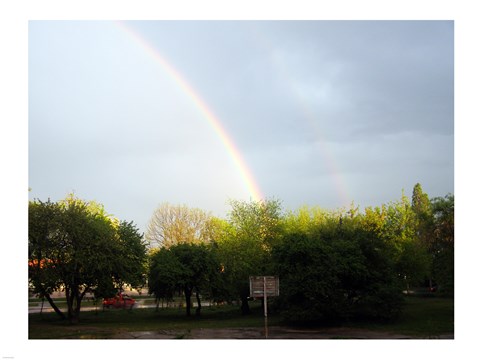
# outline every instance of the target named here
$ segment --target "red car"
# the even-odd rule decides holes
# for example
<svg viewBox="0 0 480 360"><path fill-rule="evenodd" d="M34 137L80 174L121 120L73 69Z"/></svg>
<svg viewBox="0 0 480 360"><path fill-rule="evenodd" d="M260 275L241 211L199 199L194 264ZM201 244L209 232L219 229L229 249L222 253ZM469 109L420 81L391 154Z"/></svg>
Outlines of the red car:
<svg viewBox="0 0 480 360"><path fill-rule="evenodd" d="M105 298L103 301L103 307L110 308L110 307L119 308L125 308L132 309L135 304L135 299L134 299L129 296L121 293L116 296L112 298Z"/></svg>

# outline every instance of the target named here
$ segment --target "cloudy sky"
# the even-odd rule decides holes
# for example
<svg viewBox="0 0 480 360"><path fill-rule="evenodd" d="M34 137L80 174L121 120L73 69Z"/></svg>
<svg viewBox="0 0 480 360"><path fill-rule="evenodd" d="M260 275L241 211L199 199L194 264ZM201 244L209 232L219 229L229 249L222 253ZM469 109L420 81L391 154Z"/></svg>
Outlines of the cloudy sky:
<svg viewBox="0 0 480 360"><path fill-rule="evenodd" d="M59 21L30 21L28 35L29 104L28 145L30 198L59 200L73 190L81 199L101 201L109 212L122 219L134 221L143 232L156 205L166 202L201 208L223 217L229 210L228 199L247 200L260 196L280 199L285 209L295 209L303 205L316 205L329 209L347 206L353 201L361 207L380 205L400 198L403 188L409 197L415 183L420 182L430 197L454 193L454 27L452 21L143 21L128 22Z"/></svg>

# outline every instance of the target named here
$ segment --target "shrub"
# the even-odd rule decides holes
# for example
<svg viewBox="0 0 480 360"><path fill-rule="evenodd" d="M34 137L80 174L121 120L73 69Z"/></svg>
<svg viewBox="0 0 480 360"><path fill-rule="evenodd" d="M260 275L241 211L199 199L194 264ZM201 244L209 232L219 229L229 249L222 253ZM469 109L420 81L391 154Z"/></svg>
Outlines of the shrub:
<svg viewBox="0 0 480 360"><path fill-rule="evenodd" d="M273 256L280 279L281 292L276 304L288 322L313 323L339 321L358 318L391 319L398 315L401 309L402 297L393 264L389 259L387 245L374 234L353 226L338 226L326 225L311 233L295 233L287 234L281 243L273 249Z"/></svg>

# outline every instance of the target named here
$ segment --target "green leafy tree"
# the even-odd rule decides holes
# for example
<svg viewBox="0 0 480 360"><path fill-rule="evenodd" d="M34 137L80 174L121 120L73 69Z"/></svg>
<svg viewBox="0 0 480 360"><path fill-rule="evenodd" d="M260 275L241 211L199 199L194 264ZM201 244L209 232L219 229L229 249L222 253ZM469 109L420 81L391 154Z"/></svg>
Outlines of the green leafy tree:
<svg viewBox="0 0 480 360"><path fill-rule="evenodd" d="M149 293L154 295L157 302L157 311L160 301L166 300L167 302L172 301L176 292L180 291L179 284L179 280L181 275L182 269L180 262L167 247L154 249L150 255L148 279Z"/></svg>
<svg viewBox="0 0 480 360"><path fill-rule="evenodd" d="M334 321L358 317L381 318L391 318L397 315L401 307L401 294L393 262L390 257L391 252L390 245L381 238L378 232L364 228L363 218L355 209L345 212L322 212L322 216L315 219L312 212L308 215L304 208L298 215L298 225L294 226L295 218L291 213L287 221L290 225L285 232L282 240L273 250L273 256L281 282L281 292L277 304L288 321L299 322L315 322Z"/></svg>
<svg viewBox="0 0 480 360"><path fill-rule="evenodd" d="M256 275L267 275L273 270L271 259L271 249L279 239L281 235L281 207L278 200L248 201L231 201L231 209L227 222L222 224L214 239L215 245L223 267L222 278L228 292L229 299L240 299L242 313L247 314L251 311L248 304L249 290L249 276Z"/></svg>
<svg viewBox="0 0 480 360"><path fill-rule="evenodd" d="M433 240L431 246L431 250L433 258L433 276L439 285L440 290L447 293L453 294L454 290L454 196L449 194L444 197L439 197L432 199L432 209L434 220L434 227Z"/></svg>
<svg viewBox="0 0 480 360"><path fill-rule="evenodd" d="M220 274L215 278L216 282L212 287L212 300L218 302L230 302L238 298L237 293L236 273L234 270L238 264L238 261L242 258L238 247L233 245L238 243L230 240L235 239L235 229L230 222L224 219L212 217L209 222L207 228L207 235L210 240L211 249L220 267Z"/></svg>
<svg viewBox="0 0 480 360"><path fill-rule="evenodd" d="M191 297L194 292L197 302L196 315L200 315L201 309L201 294L207 295L211 293L213 285L217 283L216 278L220 272L220 267L210 246L203 244L191 244L181 243L165 248L161 248L153 254L150 265L149 284L149 291L154 294L157 299L171 297L174 291L178 289L182 291L185 297L186 307L186 315L191 316Z"/></svg>
<svg viewBox="0 0 480 360"><path fill-rule="evenodd" d="M433 236L433 232L434 220L432 210L432 205L427 194L423 190L420 184L418 182L414 187L412 195L412 209L414 216L414 223L413 225L418 239L425 247L430 247Z"/></svg>
<svg viewBox="0 0 480 360"><path fill-rule="evenodd" d="M382 232L382 238L393 246L393 250L392 257L395 262L398 276L403 280L408 293L411 286L419 284L429 277L431 265L431 257L428 256L428 249L424 242L421 241L418 230L418 218L408 198L403 193L401 199L390 203L385 207L386 215Z"/></svg>
<svg viewBox="0 0 480 360"><path fill-rule="evenodd" d="M60 317L65 318L65 316L56 305L50 295L61 287L62 283L60 275L57 267L58 249L60 248L59 227L60 214L61 210L58 204L50 201L45 202L37 201L29 201L28 218L29 230L28 237L29 265L28 270L30 287L32 291L42 298L45 298Z"/></svg>
<svg viewBox="0 0 480 360"><path fill-rule="evenodd" d="M261 244L262 248L268 251L275 243L279 238L281 223L281 204L279 200L273 199L266 199L268 200L252 201L251 202L231 200L231 210L228 217L230 223L236 230L236 236L245 239L254 239Z"/></svg>
<svg viewBox="0 0 480 360"><path fill-rule="evenodd" d="M282 219L282 226L285 233L294 233L311 234L319 226L326 223L331 216L331 213L319 207L313 207L303 206L295 211L289 211Z"/></svg>
<svg viewBox="0 0 480 360"><path fill-rule="evenodd" d="M148 266L147 251L147 245L142 234L136 225L132 221L128 222L122 219L118 226L117 231L120 249L116 259L119 270L114 275L114 280L120 289L125 283L138 290L145 284Z"/></svg>
<svg viewBox="0 0 480 360"><path fill-rule="evenodd" d="M35 292L48 300L52 304L50 296L53 291L64 289L67 303L67 317L72 322L78 322L82 300L86 293L92 291L98 294L106 294L117 286L126 282L140 285L141 281L138 271L142 272L145 260L145 246L141 241L142 237L131 223L122 223L106 213L102 205L94 202L86 202L69 194L66 199L57 203L33 201L29 205L29 261L30 267L29 278ZM52 305L59 316L66 317L57 307Z"/></svg>

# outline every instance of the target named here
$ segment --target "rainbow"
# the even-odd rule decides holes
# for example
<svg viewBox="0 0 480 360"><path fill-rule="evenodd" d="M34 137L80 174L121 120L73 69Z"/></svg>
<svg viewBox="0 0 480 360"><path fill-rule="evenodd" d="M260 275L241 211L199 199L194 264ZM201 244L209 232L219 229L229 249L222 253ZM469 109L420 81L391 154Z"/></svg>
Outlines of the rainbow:
<svg viewBox="0 0 480 360"><path fill-rule="evenodd" d="M284 83L287 84L301 112L302 116L316 140L315 144L318 149L332 181L333 186L342 206L346 206L350 205L350 195L344 177L341 176L341 170L331 151L325 138L322 130L318 124L318 120L309 105L304 99L298 90L294 80L291 75L291 72L281 60L275 60L272 55L272 67L276 68L279 76L281 76ZM271 42L262 32L256 31L255 27L251 27L252 35L252 39L257 43L260 48L266 49L270 54L274 54L274 47Z"/></svg>
<svg viewBox="0 0 480 360"><path fill-rule="evenodd" d="M136 31L124 22L116 21L115 24L124 31L150 55L152 56L161 67L171 78L174 82L192 102L214 131L222 143L233 162L249 194L254 201L261 201L264 197L252 173L234 142L232 138L227 132L218 118L208 106L198 93L187 81L165 58L158 50Z"/></svg>
<svg viewBox="0 0 480 360"><path fill-rule="evenodd" d="M306 103L301 97L300 95L296 94L298 104L302 110L304 118L306 119L313 133L317 140L316 143L323 158L326 167L331 177L334 187L342 205L345 206L349 205L349 194L344 180L331 152L327 145L327 142L323 136L321 131L318 126L314 115Z"/></svg>

